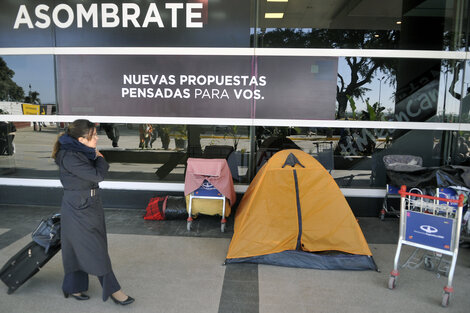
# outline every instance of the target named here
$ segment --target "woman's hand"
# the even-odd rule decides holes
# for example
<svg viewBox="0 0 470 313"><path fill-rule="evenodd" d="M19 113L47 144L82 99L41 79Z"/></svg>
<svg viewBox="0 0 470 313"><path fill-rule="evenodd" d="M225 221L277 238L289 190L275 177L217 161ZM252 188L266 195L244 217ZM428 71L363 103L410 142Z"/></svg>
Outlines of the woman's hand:
<svg viewBox="0 0 470 313"><path fill-rule="evenodd" d="M104 159L104 156L100 153L98 149L96 149L96 156L99 157L103 157Z"/></svg>

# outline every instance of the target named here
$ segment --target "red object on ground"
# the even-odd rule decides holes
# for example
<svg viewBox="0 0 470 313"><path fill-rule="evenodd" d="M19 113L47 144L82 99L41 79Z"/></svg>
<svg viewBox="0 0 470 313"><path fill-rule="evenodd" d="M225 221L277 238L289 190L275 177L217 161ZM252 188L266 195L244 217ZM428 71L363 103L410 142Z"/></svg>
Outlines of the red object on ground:
<svg viewBox="0 0 470 313"><path fill-rule="evenodd" d="M144 215L144 219L147 220L165 220L165 214L164 209L166 200L167 202L167 196L163 196L165 197L155 197L150 199L146 209L146 214Z"/></svg>

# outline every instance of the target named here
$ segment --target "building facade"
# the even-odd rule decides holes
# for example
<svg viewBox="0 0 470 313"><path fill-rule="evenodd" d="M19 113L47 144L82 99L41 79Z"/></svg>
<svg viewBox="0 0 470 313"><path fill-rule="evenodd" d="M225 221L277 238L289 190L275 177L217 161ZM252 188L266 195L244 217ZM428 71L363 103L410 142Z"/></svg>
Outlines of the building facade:
<svg viewBox="0 0 470 313"><path fill-rule="evenodd" d="M318 1L270 0L72 1L9 1L0 3L0 102L2 130L0 158L0 203L22 203L57 204L61 194L57 168L49 156L55 139L76 118L87 118L99 124L99 148L111 164L110 176L100 185L105 191L105 206L142 207L151 195L183 192L186 157L227 157L238 194L243 193L258 170L277 150L288 148L302 149L318 159L336 180L357 216L376 216L381 208L387 179L383 156L394 154L420 156L425 167L448 165L469 166L470 105L469 0Z"/></svg>

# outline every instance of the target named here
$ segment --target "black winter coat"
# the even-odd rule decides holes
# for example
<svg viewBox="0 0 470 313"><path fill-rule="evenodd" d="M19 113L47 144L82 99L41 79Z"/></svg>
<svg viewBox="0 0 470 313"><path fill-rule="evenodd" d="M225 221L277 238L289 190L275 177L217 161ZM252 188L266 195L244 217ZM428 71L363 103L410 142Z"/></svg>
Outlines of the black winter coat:
<svg viewBox="0 0 470 313"><path fill-rule="evenodd" d="M101 156L94 160L88 159L84 153L68 150L60 150L56 157L56 162L59 166L61 182L64 188L64 194L61 206L61 239L63 263L65 274L80 270L92 275L103 276L112 270L108 253L105 221L98 183L103 180L109 169L108 163Z"/></svg>

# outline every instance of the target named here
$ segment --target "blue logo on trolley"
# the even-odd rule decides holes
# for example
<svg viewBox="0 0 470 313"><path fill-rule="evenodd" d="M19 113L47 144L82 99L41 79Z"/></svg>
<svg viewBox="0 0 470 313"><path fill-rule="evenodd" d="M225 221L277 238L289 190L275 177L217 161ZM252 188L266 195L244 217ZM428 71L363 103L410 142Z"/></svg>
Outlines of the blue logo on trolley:
<svg viewBox="0 0 470 313"><path fill-rule="evenodd" d="M438 229L429 225L424 225L420 226L420 229L429 234L436 233L438 232Z"/></svg>
<svg viewBox="0 0 470 313"><path fill-rule="evenodd" d="M441 249L449 251L451 247L453 224L453 219L443 217L430 214L420 213L421 212L406 211L406 236L405 240L435 248Z"/></svg>
<svg viewBox="0 0 470 313"><path fill-rule="evenodd" d="M219 197L223 195L208 181L206 180L205 179L199 188L195 190L194 194L198 196L206 196Z"/></svg>

